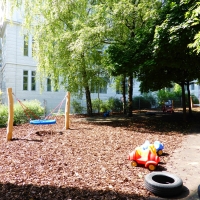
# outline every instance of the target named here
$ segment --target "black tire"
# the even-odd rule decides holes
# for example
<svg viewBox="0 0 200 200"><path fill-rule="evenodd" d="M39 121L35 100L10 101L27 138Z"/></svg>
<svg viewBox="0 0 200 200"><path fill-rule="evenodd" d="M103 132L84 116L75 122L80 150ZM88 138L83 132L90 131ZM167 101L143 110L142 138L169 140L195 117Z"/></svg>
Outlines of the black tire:
<svg viewBox="0 0 200 200"><path fill-rule="evenodd" d="M178 195L181 191L183 187L183 183L182 179L175 175L167 172L154 172L147 174L145 177L145 188L154 194L161 197L167 197L174 196Z"/></svg>
<svg viewBox="0 0 200 200"><path fill-rule="evenodd" d="M198 195L200 198L200 185L199 185L197 191L198 191Z"/></svg>

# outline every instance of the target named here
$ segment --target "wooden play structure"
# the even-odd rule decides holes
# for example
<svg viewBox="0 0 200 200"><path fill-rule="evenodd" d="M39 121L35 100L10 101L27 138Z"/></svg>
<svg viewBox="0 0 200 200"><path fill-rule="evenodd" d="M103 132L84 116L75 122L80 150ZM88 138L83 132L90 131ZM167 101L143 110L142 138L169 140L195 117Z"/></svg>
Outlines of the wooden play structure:
<svg viewBox="0 0 200 200"><path fill-rule="evenodd" d="M8 102L8 118L7 135L7 141L11 141L12 139L13 126L14 116L14 108L12 88L7 88ZM65 129L69 129L69 123L70 105L70 94L71 93L67 92L66 97L62 100L66 99L65 110ZM40 125L55 124L56 122L56 120L50 120L46 119L42 120L38 119L36 120L31 120L30 124L36 125Z"/></svg>

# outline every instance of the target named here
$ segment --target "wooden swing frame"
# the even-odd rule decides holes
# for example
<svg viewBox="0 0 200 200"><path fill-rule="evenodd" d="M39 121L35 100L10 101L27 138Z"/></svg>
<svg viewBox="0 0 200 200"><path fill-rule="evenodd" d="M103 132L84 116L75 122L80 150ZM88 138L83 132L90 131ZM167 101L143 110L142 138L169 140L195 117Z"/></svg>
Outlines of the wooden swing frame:
<svg viewBox="0 0 200 200"><path fill-rule="evenodd" d="M12 88L7 88L8 102L8 120L7 133L6 137L7 141L11 141L12 139L13 126L14 116L14 108L13 97ZM69 129L69 123L70 105L70 94L71 93L67 92L66 97L65 114L65 128L66 130ZM30 121L31 124L43 125L46 124L54 124L57 122L54 120L46 120L46 119L44 120L32 120L32 124ZM35 121L35 123L33 122Z"/></svg>

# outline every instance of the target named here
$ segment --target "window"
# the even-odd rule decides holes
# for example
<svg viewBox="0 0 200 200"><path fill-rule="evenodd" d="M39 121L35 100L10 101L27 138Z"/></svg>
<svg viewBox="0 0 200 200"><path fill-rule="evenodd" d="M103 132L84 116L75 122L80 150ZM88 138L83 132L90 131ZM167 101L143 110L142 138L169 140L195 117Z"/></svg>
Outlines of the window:
<svg viewBox="0 0 200 200"><path fill-rule="evenodd" d="M91 93L100 93L104 94L102 93L106 94L107 92L107 83L106 78L102 78L103 82L102 80L101 85L97 83L92 82L91 85Z"/></svg>
<svg viewBox="0 0 200 200"><path fill-rule="evenodd" d="M122 83L119 85L120 84L116 85L116 94L122 94ZM125 94L128 94L128 83L126 79L125 86Z"/></svg>
<svg viewBox="0 0 200 200"><path fill-rule="evenodd" d="M28 90L28 71L23 71L23 90Z"/></svg>
<svg viewBox="0 0 200 200"><path fill-rule="evenodd" d="M27 35L24 35L24 56L28 56L28 41L29 43L28 39L29 39Z"/></svg>
<svg viewBox="0 0 200 200"><path fill-rule="evenodd" d="M49 78L47 78L47 91L51 91L51 79Z"/></svg>
<svg viewBox="0 0 200 200"><path fill-rule="evenodd" d="M107 94L107 83L102 86L100 86L99 91L99 93L102 93Z"/></svg>
<svg viewBox="0 0 200 200"><path fill-rule="evenodd" d="M35 79L36 72L35 71L31 71L31 90L34 91L36 90L36 77Z"/></svg>
<svg viewBox="0 0 200 200"><path fill-rule="evenodd" d="M192 90L194 90L194 83L191 83L190 88Z"/></svg>
<svg viewBox="0 0 200 200"><path fill-rule="evenodd" d="M24 70L23 73L23 90L26 91L35 91L36 89L36 71L32 71Z"/></svg>

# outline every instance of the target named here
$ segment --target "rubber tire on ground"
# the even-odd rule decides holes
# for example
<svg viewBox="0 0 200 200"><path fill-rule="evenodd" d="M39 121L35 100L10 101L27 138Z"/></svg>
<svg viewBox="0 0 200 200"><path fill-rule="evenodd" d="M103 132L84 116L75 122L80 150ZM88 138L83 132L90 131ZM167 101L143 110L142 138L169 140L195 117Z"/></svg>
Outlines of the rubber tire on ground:
<svg viewBox="0 0 200 200"><path fill-rule="evenodd" d="M198 195L200 198L200 185L199 185L197 191L198 191Z"/></svg>
<svg viewBox="0 0 200 200"><path fill-rule="evenodd" d="M183 183L182 179L175 175L167 172L151 172L145 176L145 188L154 194L161 197L170 197L175 196L181 193L183 187Z"/></svg>

